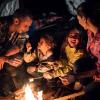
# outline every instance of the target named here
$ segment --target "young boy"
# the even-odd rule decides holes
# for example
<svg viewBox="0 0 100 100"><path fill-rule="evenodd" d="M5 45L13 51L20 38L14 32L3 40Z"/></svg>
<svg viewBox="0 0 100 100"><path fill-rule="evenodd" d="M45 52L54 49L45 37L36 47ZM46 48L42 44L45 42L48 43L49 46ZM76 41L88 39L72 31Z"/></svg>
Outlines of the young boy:
<svg viewBox="0 0 100 100"><path fill-rule="evenodd" d="M51 70L55 70L59 67L62 67L62 65L56 60L54 55L55 43L54 39L51 35L45 34L41 36L36 49L35 48L34 52L31 52L32 47L31 47L30 43L27 43L26 48L27 48L27 52L24 55L24 60L28 63L30 63L31 61L32 64L28 66L27 71L28 73L32 75L32 76L37 78L37 80L34 80L35 87L33 88L37 90L38 89L40 90L41 89L45 91L46 91L46 95L48 90L48 93L50 93L51 89L55 87L54 86L56 80L50 80L50 81L43 78L43 73ZM38 77L42 77L40 78L38 80Z"/></svg>
<svg viewBox="0 0 100 100"><path fill-rule="evenodd" d="M31 53L31 48L32 48L30 44L31 43L27 43L26 48L27 48L27 52L24 54L24 58L25 62L30 63L28 62L33 62L37 64L33 64L32 66L29 66L27 70L29 74L30 72L30 74L34 73L34 71L40 72L43 73L47 71L52 69L56 69L56 68L61 66L60 63L59 64L56 60L55 62L54 51L55 43L53 37L47 34L43 35L42 35L39 42L38 41L38 45L37 47L34 51L34 52Z"/></svg>

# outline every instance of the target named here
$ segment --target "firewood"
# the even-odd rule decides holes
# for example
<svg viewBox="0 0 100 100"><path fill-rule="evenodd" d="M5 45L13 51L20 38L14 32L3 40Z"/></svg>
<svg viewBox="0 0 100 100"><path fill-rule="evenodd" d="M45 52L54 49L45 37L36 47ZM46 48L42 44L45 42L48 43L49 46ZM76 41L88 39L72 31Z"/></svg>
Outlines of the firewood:
<svg viewBox="0 0 100 100"><path fill-rule="evenodd" d="M83 91L79 91L81 92L71 94L66 96L54 99L55 100L63 100L72 99L76 97L84 95L86 93Z"/></svg>

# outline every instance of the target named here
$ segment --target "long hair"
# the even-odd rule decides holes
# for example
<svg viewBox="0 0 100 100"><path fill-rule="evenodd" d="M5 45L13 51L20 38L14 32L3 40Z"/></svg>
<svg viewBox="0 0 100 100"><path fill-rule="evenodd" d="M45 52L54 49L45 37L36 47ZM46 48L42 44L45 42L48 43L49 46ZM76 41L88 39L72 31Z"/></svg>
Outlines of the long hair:
<svg viewBox="0 0 100 100"><path fill-rule="evenodd" d="M80 4L77 8L77 15L79 15L81 17L89 18L94 25L96 26L100 26L100 6L99 6L96 4L88 2L84 2Z"/></svg>
<svg viewBox="0 0 100 100"><path fill-rule="evenodd" d="M70 33L71 35L71 31L74 31L75 29L79 32L77 33L79 37L79 43L76 47L76 52L79 50L85 50L87 42L87 35L85 30L77 23L73 26L71 27L70 28L66 35L61 47L61 53L60 57L62 58L62 57L66 58L65 49L65 48L68 44L68 37Z"/></svg>

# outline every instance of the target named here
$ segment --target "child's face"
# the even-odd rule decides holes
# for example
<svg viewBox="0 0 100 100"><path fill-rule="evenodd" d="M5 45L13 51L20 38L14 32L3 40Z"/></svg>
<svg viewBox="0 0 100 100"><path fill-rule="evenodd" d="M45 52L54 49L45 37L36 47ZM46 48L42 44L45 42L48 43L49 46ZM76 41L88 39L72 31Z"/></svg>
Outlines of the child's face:
<svg viewBox="0 0 100 100"><path fill-rule="evenodd" d="M19 33L24 33L28 31L30 26L31 26L32 22L32 19L28 17L25 18L20 21L19 19L19 22L18 22L16 31Z"/></svg>
<svg viewBox="0 0 100 100"><path fill-rule="evenodd" d="M69 36L68 37L68 44L72 47L76 47L79 43L79 34L78 36L79 33L78 32L74 30L75 31L70 32Z"/></svg>
<svg viewBox="0 0 100 100"><path fill-rule="evenodd" d="M44 38L41 38L39 42L38 43L38 47L37 47L41 52L45 52L49 50L50 50L51 47L50 46L45 40Z"/></svg>

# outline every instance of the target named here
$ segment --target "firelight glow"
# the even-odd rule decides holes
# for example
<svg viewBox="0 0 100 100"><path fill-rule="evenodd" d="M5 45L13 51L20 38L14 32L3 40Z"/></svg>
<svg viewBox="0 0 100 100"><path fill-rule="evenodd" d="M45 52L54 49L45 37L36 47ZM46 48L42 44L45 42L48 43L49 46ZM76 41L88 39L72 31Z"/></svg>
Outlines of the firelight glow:
<svg viewBox="0 0 100 100"><path fill-rule="evenodd" d="M29 85L27 85L25 89L25 100L36 100L36 98L35 98Z"/></svg>
<svg viewBox="0 0 100 100"><path fill-rule="evenodd" d="M39 91L38 94L38 100L43 100L42 96L42 92L44 91Z"/></svg>
<svg viewBox="0 0 100 100"><path fill-rule="evenodd" d="M28 84L27 84L25 88L25 100L43 100L42 96L42 92L44 91L40 91L37 93L37 97L35 97L32 91L32 90Z"/></svg>

